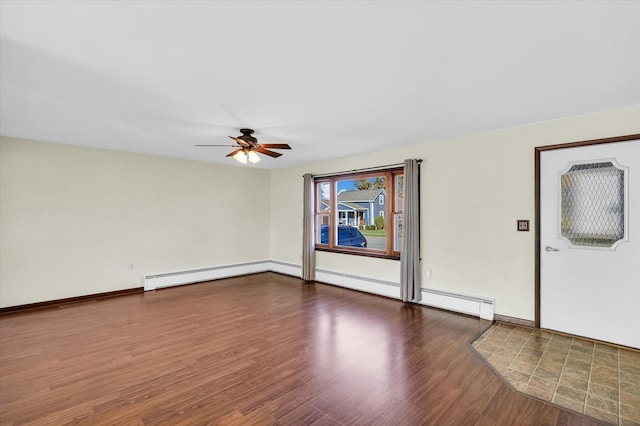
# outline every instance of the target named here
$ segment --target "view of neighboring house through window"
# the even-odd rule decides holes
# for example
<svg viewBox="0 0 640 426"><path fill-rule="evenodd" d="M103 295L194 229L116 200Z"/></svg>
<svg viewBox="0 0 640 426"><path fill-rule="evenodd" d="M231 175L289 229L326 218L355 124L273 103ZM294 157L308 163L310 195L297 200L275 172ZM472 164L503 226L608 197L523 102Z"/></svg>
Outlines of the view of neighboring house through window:
<svg viewBox="0 0 640 426"><path fill-rule="evenodd" d="M315 209L316 249L329 251L346 252L382 257L398 258L400 253L402 232L403 169L395 169L386 171L316 178L316 198Z"/></svg>

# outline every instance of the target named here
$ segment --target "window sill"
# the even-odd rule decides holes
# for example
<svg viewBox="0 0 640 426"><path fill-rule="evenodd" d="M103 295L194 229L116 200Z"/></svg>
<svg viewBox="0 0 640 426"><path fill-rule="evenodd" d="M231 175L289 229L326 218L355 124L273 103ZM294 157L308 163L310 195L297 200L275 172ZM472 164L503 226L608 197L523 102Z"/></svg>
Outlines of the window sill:
<svg viewBox="0 0 640 426"><path fill-rule="evenodd" d="M337 249L320 246L315 246L315 251L329 252L343 254L353 255L365 257L386 259L393 260L400 260L400 254L388 255L389 254L373 251L365 251L364 249L358 250L354 250L346 248Z"/></svg>

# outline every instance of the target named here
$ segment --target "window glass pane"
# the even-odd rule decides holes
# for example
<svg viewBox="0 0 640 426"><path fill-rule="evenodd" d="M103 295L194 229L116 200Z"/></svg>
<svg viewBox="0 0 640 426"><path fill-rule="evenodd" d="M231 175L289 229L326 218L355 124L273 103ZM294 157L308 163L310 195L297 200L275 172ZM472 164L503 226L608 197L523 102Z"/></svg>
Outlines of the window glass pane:
<svg viewBox="0 0 640 426"><path fill-rule="evenodd" d="M403 211L404 199L404 175L396 175L395 178L396 197L395 200L395 211Z"/></svg>
<svg viewBox="0 0 640 426"><path fill-rule="evenodd" d="M568 172L561 175L561 234L575 246L602 247L610 247L618 241L624 238L624 170L619 169L609 162L574 165Z"/></svg>
<svg viewBox="0 0 640 426"><path fill-rule="evenodd" d="M329 214L323 214L321 215L316 215L316 243L325 244L329 243Z"/></svg>
<svg viewBox="0 0 640 426"><path fill-rule="evenodd" d="M365 247L378 250L386 250L386 231L384 227L384 220L377 219L386 210L386 176L374 176L360 179L347 179L337 180L337 221L340 226L352 227L349 238L340 237L341 233L338 229L338 245L352 247Z"/></svg>
<svg viewBox="0 0 640 426"><path fill-rule="evenodd" d="M403 231L403 227L402 223L403 215L401 214L394 214L394 232L395 230L394 239L394 251L400 252L402 247Z"/></svg>
<svg viewBox="0 0 640 426"><path fill-rule="evenodd" d="M316 186L317 207L318 211L329 211L330 207L330 182L320 182Z"/></svg>
<svg viewBox="0 0 640 426"><path fill-rule="evenodd" d="M367 240L360 230L356 227L345 225L338 225L338 240L337 245L340 246L350 247L365 248L368 246Z"/></svg>
<svg viewBox="0 0 640 426"><path fill-rule="evenodd" d="M379 215L379 211L383 211L386 207L386 201L385 176L380 176L363 179L346 179L337 181L337 197L338 223L353 226L358 226L375 225L375 217Z"/></svg>

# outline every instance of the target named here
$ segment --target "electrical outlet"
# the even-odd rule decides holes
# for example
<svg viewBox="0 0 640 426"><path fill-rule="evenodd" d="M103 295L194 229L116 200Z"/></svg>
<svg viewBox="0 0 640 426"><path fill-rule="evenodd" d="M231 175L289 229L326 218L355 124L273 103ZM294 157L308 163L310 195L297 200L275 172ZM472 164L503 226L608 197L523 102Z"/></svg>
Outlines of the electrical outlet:
<svg viewBox="0 0 640 426"><path fill-rule="evenodd" d="M432 269L428 268L426 271L426 277L429 278L432 276Z"/></svg>
<svg viewBox="0 0 640 426"><path fill-rule="evenodd" d="M134 264L128 264L128 269L129 271L133 271L134 269Z"/></svg>

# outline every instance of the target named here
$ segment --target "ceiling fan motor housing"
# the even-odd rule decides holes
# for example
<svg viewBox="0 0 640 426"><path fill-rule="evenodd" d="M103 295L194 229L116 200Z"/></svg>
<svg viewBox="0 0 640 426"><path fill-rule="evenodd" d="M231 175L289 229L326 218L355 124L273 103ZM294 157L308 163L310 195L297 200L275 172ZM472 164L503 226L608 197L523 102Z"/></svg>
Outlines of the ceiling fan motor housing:
<svg viewBox="0 0 640 426"><path fill-rule="evenodd" d="M257 144L257 140L255 137L251 136L254 132L254 130L250 129L242 128L244 129L240 129L241 134L243 135L238 138L241 139L253 145L253 144Z"/></svg>

